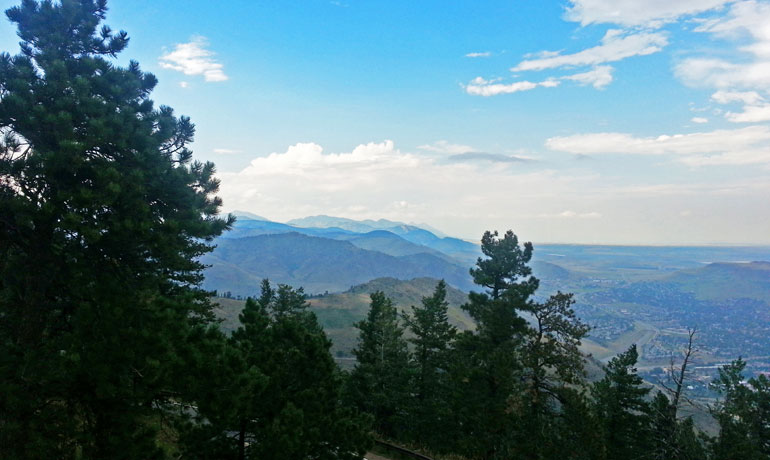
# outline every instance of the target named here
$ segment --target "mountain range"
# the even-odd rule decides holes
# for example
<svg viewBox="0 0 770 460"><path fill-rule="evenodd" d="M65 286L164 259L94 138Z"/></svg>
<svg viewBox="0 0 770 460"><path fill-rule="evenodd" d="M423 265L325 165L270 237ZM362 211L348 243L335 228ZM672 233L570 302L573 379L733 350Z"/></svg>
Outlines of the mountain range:
<svg viewBox="0 0 770 460"><path fill-rule="evenodd" d="M473 286L468 270L480 253L478 245L456 238L440 237L425 229L399 222L384 220L355 221L348 219L318 216L282 223L256 219L260 216L240 214L234 227L216 241L216 250L201 259L208 267L205 272L204 288L241 296L253 295L263 278L297 287L304 287L307 293L338 292L379 277L389 277L405 280L421 277L443 279L452 286L467 291Z"/></svg>

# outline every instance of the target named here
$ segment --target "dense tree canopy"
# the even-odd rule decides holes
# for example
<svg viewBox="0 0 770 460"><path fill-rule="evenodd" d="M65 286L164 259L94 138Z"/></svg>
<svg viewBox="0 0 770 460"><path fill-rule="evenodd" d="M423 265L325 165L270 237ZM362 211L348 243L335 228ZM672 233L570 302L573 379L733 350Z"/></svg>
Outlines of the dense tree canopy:
<svg viewBox="0 0 770 460"><path fill-rule="evenodd" d="M211 355L221 357L213 366L219 370L212 378L198 383L200 394L196 419L184 426L183 450L188 458L279 459L291 460L299 458L359 460L368 441L368 419L358 416L341 403L342 380L329 350L331 344L318 324L314 312L308 311L303 290L280 285L274 290L266 279L262 285L261 295L256 299L249 298L240 316L241 324L224 347L225 352Z"/></svg>
<svg viewBox="0 0 770 460"><path fill-rule="evenodd" d="M0 249L0 415L3 458L68 458L78 451L90 458L153 458L156 446L154 431L144 420L175 392L174 366L177 347L189 344L190 331L211 317L206 293L199 288L202 267L196 258L211 249L209 242L232 222L216 217L221 201L214 196L218 187L213 164L192 161L189 147L195 128L187 117L177 118L169 107L156 108L149 96L157 81L153 75L142 72L136 62L120 68L112 60L130 42L126 33L99 26L106 13L105 1L65 0L60 3L25 1L5 13L18 28L22 53L0 55Z"/></svg>

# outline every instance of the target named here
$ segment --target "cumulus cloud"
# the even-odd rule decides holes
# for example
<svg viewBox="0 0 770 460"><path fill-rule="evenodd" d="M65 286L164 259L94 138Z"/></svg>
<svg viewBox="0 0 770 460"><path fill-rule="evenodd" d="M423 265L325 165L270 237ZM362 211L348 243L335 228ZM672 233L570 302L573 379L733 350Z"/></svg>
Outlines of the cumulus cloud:
<svg viewBox="0 0 770 460"><path fill-rule="evenodd" d="M499 161L504 155L482 158L473 153L463 161L452 161L451 157L418 155L400 151L391 140L359 145L350 152L326 153L320 145L313 143L301 143L290 146L286 151L255 158L242 171L221 173L221 195L228 207L253 211L283 219L323 213L362 218L392 218L437 222L452 217L460 219L485 217L498 211L494 196L510 196L512 201L534 209L537 198L559 201L561 196L566 196L574 183L589 179L556 174L552 171L516 172L509 167L510 161Z"/></svg>
<svg viewBox="0 0 770 460"><path fill-rule="evenodd" d="M668 43L666 35L661 32L641 32L631 33L617 29L611 29L606 32L599 45L571 54L549 53L544 57L524 60L510 70L514 72L521 71L550 69L562 67L584 66L589 65L593 66L605 63L618 61L629 57L653 54L662 50Z"/></svg>
<svg viewBox="0 0 770 460"><path fill-rule="evenodd" d="M701 117L694 117L690 119L693 123L702 124L708 123L709 120L707 118Z"/></svg>
<svg viewBox="0 0 770 460"><path fill-rule="evenodd" d="M549 138L546 142L547 147L554 150L583 155L593 154L676 155L679 162L694 166L705 165L719 165L770 164L770 128L765 126L751 126L745 128L729 130L719 130L688 134L664 135L656 137L638 137L624 133L597 133Z"/></svg>
<svg viewBox="0 0 770 460"><path fill-rule="evenodd" d="M591 24L603 23L616 24L631 27L641 26L652 27L658 27L667 22L674 21L681 17L702 13L723 6L732 0L643 0L570 0L571 6L567 7L565 16L568 20L580 23L584 26Z"/></svg>
<svg viewBox="0 0 770 460"><path fill-rule="evenodd" d="M470 58L475 58L490 57L492 53L488 51L485 52L474 52L468 53L464 56Z"/></svg>
<svg viewBox="0 0 770 460"><path fill-rule="evenodd" d="M223 65L216 60L213 52L207 49L208 43L205 37L196 36L188 43L175 44L174 50L161 56L158 61L161 67L181 72L187 75L202 75L205 81L210 82L218 82L228 80L228 76L224 73Z"/></svg>
<svg viewBox="0 0 770 460"><path fill-rule="evenodd" d="M770 222L755 219L765 213L770 181L757 177L725 182L713 177L702 183L689 179L684 183L658 183L655 179L625 178L619 179L588 172L583 168L559 171L549 168L548 163L534 163L525 172L510 163L480 160L452 162L444 155L415 154L399 150L392 141L367 143L342 153L329 153L316 143L295 144L282 151L254 158L245 169L217 174L222 181L220 193L228 210L243 209L281 221L309 215L327 214L359 219L372 218L426 222L451 230L453 235L477 239L484 230L514 228L522 238L536 238L542 241L571 241L617 243L680 241L670 227L662 228L657 222L684 209L703 210L703 220L688 221L687 225L696 227L686 232L689 244L713 241L728 234L737 242L766 241ZM735 220L757 223L753 225L735 226ZM735 219L716 219L710 216L732 215ZM554 225L562 220L570 225ZM596 225L601 217L601 229Z"/></svg>

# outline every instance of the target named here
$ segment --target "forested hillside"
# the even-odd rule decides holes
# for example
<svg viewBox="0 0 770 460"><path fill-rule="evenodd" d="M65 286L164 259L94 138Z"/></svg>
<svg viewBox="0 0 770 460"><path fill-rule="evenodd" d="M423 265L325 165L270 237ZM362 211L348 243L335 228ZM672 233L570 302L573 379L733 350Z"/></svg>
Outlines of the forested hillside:
<svg viewBox="0 0 770 460"><path fill-rule="evenodd" d="M417 278L410 280L400 280L393 278L378 278L363 284L354 286L345 292L314 296L308 299L311 311L315 314L332 343L331 351L337 359L352 358L351 350L355 349L357 338L355 324L366 317L369 307L371 293L381 291L391 300L399 312L411 312L411 307L420 304L423 298L431 295L439 280L431 278ZM467 294L447 285L448 318L450 322L460 330L466 330L473 327L473 323L468 315L460 307L467 302ZM223 319L222 330L229 333L237 327L239 315L246 301L219 297L213 301L218 305L214 308L218 317Z"/></svg>

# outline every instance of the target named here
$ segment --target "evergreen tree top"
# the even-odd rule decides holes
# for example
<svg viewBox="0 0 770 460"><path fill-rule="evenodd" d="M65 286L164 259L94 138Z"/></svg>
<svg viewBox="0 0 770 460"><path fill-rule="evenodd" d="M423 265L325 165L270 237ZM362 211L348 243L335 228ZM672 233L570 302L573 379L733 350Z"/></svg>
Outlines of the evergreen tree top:
<svg viewBox="0 0 770 460"><path fill-rule="evenodd" d="M489 289L489 293L494 300L508 294L523 300L536 291L539 284L538 280L531 275L532 271L528 264L532 258L533 246L531 242L524 243L523 247L519 245L518 237L509 229L502 238L498 238L498 232L486 231L482 237L481 244L481 249L486 259L478 258L475 268L470 269L474 282Z"/></svg>

